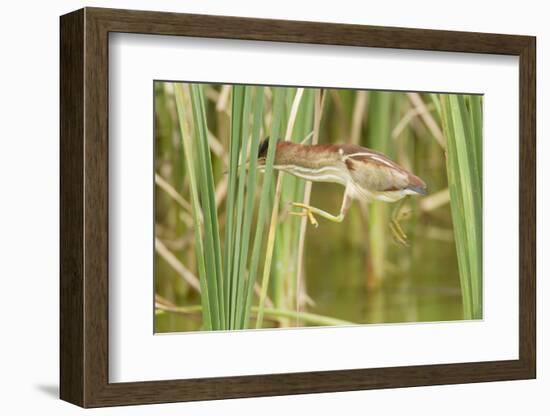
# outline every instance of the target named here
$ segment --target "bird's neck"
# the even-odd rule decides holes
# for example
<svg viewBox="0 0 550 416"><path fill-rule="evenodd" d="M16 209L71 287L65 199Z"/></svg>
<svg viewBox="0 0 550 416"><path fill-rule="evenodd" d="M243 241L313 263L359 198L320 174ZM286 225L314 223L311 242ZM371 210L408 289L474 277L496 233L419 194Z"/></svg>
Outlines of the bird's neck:
<svg viewBox="0 0 550 416"><path fill-rule="evenodd" d="M277 148L274 168L291 174L305 180L320 182L333 182L345 185L347 182L347 172L341 167L342 161L328 145L305 145L288 142L279 142Z"/></svg>

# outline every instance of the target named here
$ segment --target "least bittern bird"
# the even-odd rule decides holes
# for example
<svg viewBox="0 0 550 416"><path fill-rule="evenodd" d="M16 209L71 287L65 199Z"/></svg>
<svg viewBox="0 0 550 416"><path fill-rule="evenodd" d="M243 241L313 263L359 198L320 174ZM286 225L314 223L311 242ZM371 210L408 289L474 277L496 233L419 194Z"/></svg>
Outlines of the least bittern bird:
<svg viewBox="0 0 550 416"><path fill-rule="evenodd" d="M406 170L381 153L361 146L349 144L326 144L310 145L293 143L288 141L278 141L275 154L274 169L286 172L308 181L337 183L345 187L342 205L338 215L333 215L318 208L301 203L293 202L293 206L302 210L292 214L307 216L314 226L319 226L314 214L335 222L340 222L344 219L353 199L364 200L368 202L375 200L390 202L402 201L394 211L390 224L390 228L397 240L407 246L407 237L399 223L400 209L404 198L409 195L426 195L426 185L424 181ZM265 164L268 147L268 138L260 144L258 155L258 165L261 169Z"/></svg>

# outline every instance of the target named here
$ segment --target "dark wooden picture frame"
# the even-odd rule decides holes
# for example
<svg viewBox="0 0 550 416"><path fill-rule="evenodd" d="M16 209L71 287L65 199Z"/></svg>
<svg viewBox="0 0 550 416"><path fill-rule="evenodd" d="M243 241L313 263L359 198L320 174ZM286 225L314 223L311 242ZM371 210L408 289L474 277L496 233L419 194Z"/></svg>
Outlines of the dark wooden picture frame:
<svg viewBox="0 0 550 416"><path fill-rule="evenodd" d="M60 56L61 76L60 106L61 160L60 173L60 395L63 400L85 407L91 407L277 395L312 393L536 378L535 290L536 238L535 59L535 37L523 36L335 24L109 9L85 8L60 17ZM520 140L518 144L520 158L519 199L519 360L513 360L280 374L124 383L108 383L108 118L108 36L110 32L286 42L508 55L518 56L520 69L519 94Z"/></svg>

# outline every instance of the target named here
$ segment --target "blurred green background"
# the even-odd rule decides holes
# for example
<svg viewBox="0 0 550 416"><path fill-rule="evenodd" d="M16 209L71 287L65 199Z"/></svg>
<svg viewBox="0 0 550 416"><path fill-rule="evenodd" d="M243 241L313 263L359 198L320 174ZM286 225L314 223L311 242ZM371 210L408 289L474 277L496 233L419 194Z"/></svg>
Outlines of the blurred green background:
<svg viewBox="0 0 550 416"><path fill-rule="evenodd" d="M427 182L428 196L407 198L404 209L410 215L401 223L409 239L409 247L396 243L387 225L394 205L381 202L366 204L355 200L343 223L332 223L319 217L320 227L307 226L305 236L300 236L302 218L288 215L288 201L302 200L306 183L285 173L282 183L279 217L265 303L267 312L260 327L287 327L332 324L331 319L360 324L459 320L482 317L464 309L471 309L469 297L467 265L473 264L465 252L460 268L450 203L461 187L449 189L447 148L452 131L460 117L460 102L466 111L463 116L475 125L473 102L481 106L481 97L458 96L456 112L451 101L437 94L329 89L304 89L297 101L297 88L280 88L283 92L283 138L294 103L298 111L290 137L293 141L310 143L316 114L319 118L318 143L354 143L380 151ZM156 332L192 331L204 329L200 293L189 281L200 278L197 267L189 174L186 167L174 85L168 82L155 82L155 252ZM218 219L221 236L224 231L231 134L234 87L227 85L202 84L204 111L207 126ZM313 183L311 190L311 205L333 213L338 213L345 188L335 184ZM272 120L274 88L263 87L262 137L268 136ZM262 175L258 173L257 197L262 187ZM195 102L188 100L181 103L181 111ZM465 215L461 205L456 207L455 215ZM304 244L303 259L299 258L300 244ZM259 290L257 286L253 304L257 304ZM481 190L475 195L481 204Z"/></svg>

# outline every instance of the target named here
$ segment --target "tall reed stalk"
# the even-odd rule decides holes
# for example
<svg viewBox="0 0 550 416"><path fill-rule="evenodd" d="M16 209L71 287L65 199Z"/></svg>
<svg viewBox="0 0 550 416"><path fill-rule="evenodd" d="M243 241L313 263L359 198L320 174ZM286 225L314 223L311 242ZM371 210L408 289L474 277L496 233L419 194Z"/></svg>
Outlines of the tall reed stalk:
<svg viewBox="0 0 550 416"><path fill-rule="evenodd" d="M205 167L203 133L199 126L195 125L198 120L192 120L192 116L184 111L187 107L191 109L189 88L199 88L193 85L189 87L179 84L174 84L174 91L186 166L190 180L193 220L195 228L195 250L200 281L203 322L204 329L223 329L219 311L219 293L217 289L217 273L216 266L219 259L216 255L212 233L209 234L207 230L213 228L211 213L204 212L204 232L202 228L201 218L203 214L201 204L202 199L204 204L209 203L209 208L212 209L211 200L208 194L208 177L204 172ZM199 103L193 100L193 108ZM197 160L199 166L194 165ZM183 93L185 88L187 94ZM200 95L196 98L200 100Z"/></svg>
<svg viewBox="0 0 550 416"><path fill-rule="evenodd" d="M455 236L461 286L464 318L469 319L482 319L482 96L446 95L440 94L440 107L444 131L447 141L447 167L453 225Z"/></svg>
<svg viewBox="0 0 550 416"><path fill-rule="evenodd" d="M254 197L256 190L256 156L260 140L264 96L263 88L238 86L232 87L231 128L224 244L221 243L210 150L208 146L208 130L206 120L205 102L201 85L191 84L187 87L181 84L174 84L176 103L188 175L190 179L198 270L200 278L203 320L206 329L241 329L247 327L251 296L259 260L266 211L268 207L273 158L273 145L267 163L264 184L265 191L261 197L254 248L247 279L247 264L254 211ZM252 134L250 134L250 114L253 118ZM192 108L192 117L185 111ZM250 158L247 152L250 148Z"/></svg>
<svg viewBox="0 0 550 416"><path fill-rule="evenodd" d="M256 322L256 328L262 328L265 302L267 294L273 256L273 252L278 221L278 206L281 190L281 176L278 176L277 181L269 229L268 233L261 285L258 310ZM287 92L286 88L274 88L273 107L273 115L270 140L265 171L267 175L271 175L273 167L273 163L275 155L275 145L281 129L281 121L283 114L284 104ZM265 183L262 192L262 200L264 197L264 191L268 193L272 186L267 176L267 187Z"/></svg>
<svg viewBox="0 0 550 416"><path fill-rule="evenodd" d="M375 201L370 204L368 215L369 229L369 241L370 263L367 278L367 283L369 287L375 287L379 285L385 276L387 257L387 241L389 233L388 227L389 219L388 204L379 201ZM376 91L371 93L370 98L368 123L369 147L392 157L391 128L391 115L392 93Z"/></svg>
<svg viewBox="0 0 550 416"><path fill-rule="evenodd" d="M298 248L300 233L300 223L298 218L286 216L286 220L280 222L278 226L274 257L274 262L272 281L272 297L275 308L290 308L296 303L297 295L296 285L298 261L296 255ZM286 108L289 114L286 120L286 127L285 139L298 143L302 142L310 133L313 116L313 89L291 89L287 95ZM279 209L285 215L288 211L289 203L303 200L305 181L290 175L282 175L282 188ZM280 326L288 326L290 320L282 318Z"/></svg>

